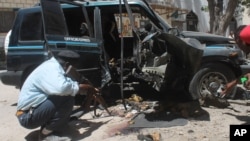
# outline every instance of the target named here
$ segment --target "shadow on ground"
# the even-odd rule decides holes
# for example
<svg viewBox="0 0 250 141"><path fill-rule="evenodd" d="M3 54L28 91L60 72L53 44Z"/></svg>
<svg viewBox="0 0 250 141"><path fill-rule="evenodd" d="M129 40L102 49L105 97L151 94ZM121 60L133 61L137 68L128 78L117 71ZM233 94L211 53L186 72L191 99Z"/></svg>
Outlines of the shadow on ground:
<svg viewBox="0 0 250 141"><path fill-rule="evenodd" d="M89 136L91 136L92 132L96 130L101 126L110 121L102 122L90 122L85 120L79 119L77 120L71 121L68 126L63 129L62 130L58 135L60 136L64 136L69 137L74 141L80 140ZM39 130L36 130L31 132L25 137L26 141L34 141L38 140L39 134ZM84 129L84 132L80 132L80 129Z"/></svg>
<svg viewBox="0 0 250 141"><path fill-rule="evenodd" d="M250 117L248 116L241 116L229 113L224 113L232 116L233 116L237 119L244 122L242 125L249 125L250 123Z"/></svg>
<svg viewBox="0 0 250 141"><path fill-rule="evenodd" d="M209 121L210 119L209 113L206 111L202 109L201 109L200 113L196 116L184 117L180 114L178 114L171 112L167 112L149 113L141 113L137 115L132 119L134 122L134 124L131 124L129 127L149 128L166 128L176 126L183 126L187 125L189 120L194 120Z"/></svg>

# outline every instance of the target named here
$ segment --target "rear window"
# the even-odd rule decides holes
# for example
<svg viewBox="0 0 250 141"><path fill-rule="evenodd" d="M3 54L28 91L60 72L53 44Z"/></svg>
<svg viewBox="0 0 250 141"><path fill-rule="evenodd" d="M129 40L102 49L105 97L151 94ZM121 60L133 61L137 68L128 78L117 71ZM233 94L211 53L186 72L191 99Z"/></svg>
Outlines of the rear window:
<svg viewBox="0 0 250 141"><path fill-rule="evenodd" d="M42 21L41 16L41 12L37 12L35 13L29 13L23 17L23 21L21 25L20 32L20 40L23 41L39 40L43 40L44 39L43 32Z"/></svg>

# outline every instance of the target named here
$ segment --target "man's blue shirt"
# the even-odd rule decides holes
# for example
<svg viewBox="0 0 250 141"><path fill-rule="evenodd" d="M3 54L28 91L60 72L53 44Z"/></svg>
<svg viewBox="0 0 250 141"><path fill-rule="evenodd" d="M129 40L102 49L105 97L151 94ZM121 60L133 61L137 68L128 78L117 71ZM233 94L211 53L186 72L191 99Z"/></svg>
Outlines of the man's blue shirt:
<svg viewBox="0 0 250 141"><path fill-rule="evenodd" d="M37 106L46 100L49 95L68 96L75 96L79 90L79 87L78 82L74 81L70 78L65 75L65 71L64 70L57 60L53 57L52 58L46 61L36 68L28 77L24 83L22 87L20 92L18 101L17 110L28 110L32 107L36 107Z"/></svg>

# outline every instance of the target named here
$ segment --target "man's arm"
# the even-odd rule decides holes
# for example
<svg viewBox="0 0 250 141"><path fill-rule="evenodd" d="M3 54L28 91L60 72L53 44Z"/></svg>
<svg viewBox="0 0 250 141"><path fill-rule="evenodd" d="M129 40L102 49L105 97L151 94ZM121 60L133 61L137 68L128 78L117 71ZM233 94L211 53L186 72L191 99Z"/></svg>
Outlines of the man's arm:
<svg viewBox="0 0 250 141"><path fill-rule="evenodd" d="M95 94L99 92L99 90L91 85L92 84L79 84L79 93L84 95L91 94Z"/></svg>
<svg viewBox="0 0 250 141"><path fill-rule="evenodd" d="M234 87L238 84L238 79L236 79L230 82L225 85L222 92L221 91L221 96L223 96L223 97L231 92Z"/></svg>
<svg viewBox="0 0 250 141"><path fill-rule="evenodd" d="M234 80L226 84L224 88L222 89L224 89L221 93L221 95L225 96L225 95L229 94L232 90L237 84L241 84L242 82L241 83L241 78L244 77L247 79L244 83L243 85L246 89L250 89L250 73L248 73L243 76L241 76Z"/></svg>

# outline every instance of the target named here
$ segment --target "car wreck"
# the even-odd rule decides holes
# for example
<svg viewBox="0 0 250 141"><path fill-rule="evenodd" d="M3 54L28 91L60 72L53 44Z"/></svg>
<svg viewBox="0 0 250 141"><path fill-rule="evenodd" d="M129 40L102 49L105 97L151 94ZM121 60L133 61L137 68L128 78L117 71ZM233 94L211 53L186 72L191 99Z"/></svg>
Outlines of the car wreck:
<svg viewBox="0 0 250 141"><path fill-rule="evenodd" d="M210 34L204 34L212 39L218 38L215 42L208 44L208 40L203 42L200 37L201 33L197 36L181 33L167 24L160 16L153 11L147 2L143 0L123 1L87 1L42 0L38 6L19 10L12 29L7 57L7 72L1 74L1 79L4 84L15 86L19 88L33 69L52 55L56 56L60 50L69 49L78 52L81 56L81 62L76 70L85 77L97 87L108 89L113 85L118 85L121 92L121 96L124 97L123 92L126 86L132 87L143 83L154 89L161 94L168 100L190 101L199 99L200 95L205 89L211 94L219 89L219 86L224 84L238 75L242 71L240 66L245 64L244 55L238 48L236 44L229 42L220 43L216 41L221 40L221 37ZM212 68L211 72L216 71L216 66L221 63L229 68L232 72L232 78L224 77L223 81L211 80L210 82L216 81L217 87L212 90L210 84L207 83L203 85L199 80L201 76L195 77L198 71L208 66ZM237 54L232 62L229 56L232 52ZM147 32L144 27L149 24L153 26ZM208 47L217 45L216 49ZM211 50L217 50L213 54Z"/></svg>

